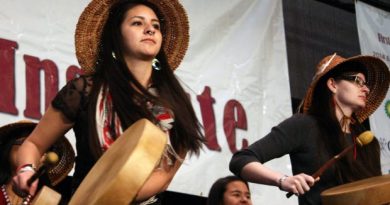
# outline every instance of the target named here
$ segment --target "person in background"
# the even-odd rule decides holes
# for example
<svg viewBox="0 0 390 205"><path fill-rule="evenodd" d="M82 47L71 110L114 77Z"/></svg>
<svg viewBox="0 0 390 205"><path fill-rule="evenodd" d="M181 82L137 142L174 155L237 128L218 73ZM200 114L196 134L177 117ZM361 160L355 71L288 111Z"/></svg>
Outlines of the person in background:
<svg viewBox="0 0 390 205"><path fill-rule="evenodd" d="M0 127L0 186L1 191L0 194L0 205L19 204L29 204L32 199L31 195L20 196L18 190L13 188L12 183L12 178L16 172L23 172L28 171L31 167L17 168L17 153L20 146L36 125L36 123L24 120L8 124ZM71 145L65 137L62 137L49 149L58 155L59 159L53 166L49 166L49 168L44 175L40 177L40 186L45 185L49 187L53 187L59 184L67 175L73 167L75 154Z"/></svg>
<svg viewBox="0 0 390 205"><path fill-rule="evenodd" d="M145 118L157 125L166 133L168 143L158 166L140 189L135 199L136 203L149 204L161 204L160 195L168 186L185 158L187 153L198 154L204 140L200 125L194 111L189 98L173 72L178 67L184 56L188 46L189 36L189 28L187 15L182 5L176 0L92 0L82 13L77 24L75 36L76 56L85 74L69 82L61 89L32 133L21 146L18 157L18 166L25 167L36 164L42 155L58 138L72 128L75 132L77 155L75 171L73 177L73 190L75 190L99 158L122 133L136 121ZM19 188L33 195L35 191L35 184L28 186L26 181L35 171L17 172L14 181Z"/></svg>
<svg viewBox="0 0 390 205"><path fill-rule="evenodd" d="M240 178L232 175L233 176L227 176L219 179L214 182L209 192L207 201L207 205L252 205L250 190L247 182Z"/></svg>
<svg viewBox="0 0 390 205"><path fill-rule="evenodd" d="M356 137L367 129L361 124L379 107L389 89L389 69L383 61L375 57L369 56L355 56L347 59L333 53L320 61L313 79L302 102L298 113L285 120L271 130L271 132L245 149L239 151L234 154L230 162L230 170L235 174L250 182L275 186L284 191L298 195L300 205L315 204L321 204L320 193L326 189L346 183L362 179L381 175L380 154L379 142L376 138L369 144L361 147L356 145ZM263 164L270 160L289 154L294 175L290 176L268 167ZM353 144L353 149L326 171L318 178L314 179L311 175L317 171L325 162Z"/></svg>

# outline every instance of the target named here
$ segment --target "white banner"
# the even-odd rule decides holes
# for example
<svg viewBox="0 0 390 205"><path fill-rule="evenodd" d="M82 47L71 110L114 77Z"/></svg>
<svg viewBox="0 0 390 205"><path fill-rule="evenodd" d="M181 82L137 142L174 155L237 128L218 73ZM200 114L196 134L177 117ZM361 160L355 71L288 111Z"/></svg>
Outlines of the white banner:
<svg viewBox="0 0 390 205"><path fill-rule="evenodd" d="M381 58L390 68L390 13L360 1L356 1L356 15L358 30L361 53L375 56ZM383 102L377 110L369 119L371 128L380 142L381 148L381 156L382 172L385 174L390 173L390 92L388 92Z"/></svg>
<svg viewBox="0 0 390 205"><path fill-rule="evenodd" d="M217 179L231 174L227 167L233 153L264 136L275 125L292 114L291 105L281 0L238 0L234 1L216 0L181 0L188 13L190 24L190 45L186 56L176 73L191 96L194 107L201 122L205 128L205 133L209 142L203 149L199 157L188 157L171 184L169 190L196 195L207 196L212 183ZM23 119L39 120L47 105L55 94L78 69L78 65L74 52L74 31L78 16L89 1L85 0L72 1L66 0L38 0L34 1L12 0L1 0L0 19L0 112L0 125ZM286 199L285 194L274 187L250 184L254 204L297 204L297 199ZM291 173L290 163L287 156L266 164L271 167L287 174ZM74 143L73 131L66 135Z"/></svg>

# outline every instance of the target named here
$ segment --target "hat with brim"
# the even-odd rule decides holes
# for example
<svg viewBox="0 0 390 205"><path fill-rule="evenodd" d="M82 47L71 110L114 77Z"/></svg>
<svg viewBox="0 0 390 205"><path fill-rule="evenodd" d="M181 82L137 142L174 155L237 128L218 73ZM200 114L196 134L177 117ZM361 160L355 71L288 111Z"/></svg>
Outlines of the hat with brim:
<svg viewBox="0 0 390 205"><path fill-rule="evenodd" d="M97 61L101 36L104 25L108 17L110 7L120 0L92 0L84 10L79 18L76 28L75 35L76 56L82 69L87 75L95 72L95 66ZM189 29L188 18L185 10L178 0L145 0L143 1L134 1L137 2L145 2L153 5L158 9L163 20L163 43L162 48L165 52L167 57L169 66L174 70L178 67L184 57L188 47L189 37Z"/></svg>
<svg viewBox="0 0 390 205"><path fill-rule="evenodd" d="M55 152L58 156L58 161L54 165L50 166L47 172L50 181L52 185L56 185L60 182L66 177L73 167L75 158L75 154L71 144L65 137L62 137L50 147L48 151ZM0 128L0 144L6 144L10 142L12 138L19 138L26 137L26 135L20 135L23 133L31 133L34 128L35 128L37 124L33 122L24 120L25 121L21 121L5 125Z"/></svg>
<svg viewBox="0 0 390 205"><path fill-rule="evenodd" d="M378 108L385 97L389 88L389 84L390 76L389 69L384 62L380 59L372 56L362 55L356 56L349 58L344 58L335 54L324 57L320 62L317 67L316 73L310 85L302 102L303 110L304 113L307 113L312 103L313 98L313 94L319 81L325 77L326 78L327 74L332 73L339 70L343 68L343 64L347 63L352 62L360 64L365 67L367 72L366 75L367 86L369 87L370 91L367 98L366 106L355 113L358 120L362 122L366 119Z"/></svg>

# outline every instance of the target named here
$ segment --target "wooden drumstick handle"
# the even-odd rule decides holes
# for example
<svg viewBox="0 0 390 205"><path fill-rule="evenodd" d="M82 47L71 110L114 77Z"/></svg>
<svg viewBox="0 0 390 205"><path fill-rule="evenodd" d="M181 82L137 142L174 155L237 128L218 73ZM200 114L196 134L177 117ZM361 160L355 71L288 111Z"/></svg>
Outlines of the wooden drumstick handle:
<svg viewBox="0 0 390 205"><path fill-rule="evenodd" d="M32 183L46 172L48 167L49 167L57 163L58 159L58 155L56 153L52 152L48 152L46 155L42 165L39 168L31 177L27 182L28 186L31 186Z"/></svg>
<svg viewBox="0 0 390 205"><path fill-rule="evenodd" d="M324 171L326 170L333 165L336 161L342 157L351 150L353 149L354 145L355 144L352 144L344 149L344 150L329 160L316 171L312 176L316 181L317 181ZM361 146L367 145L368 144L373 140L374 136L372 132L370 131L366 131L362 133L356 138L357 144L359 144ZM287 199L288 198L290 198L293 194L294 193L290 192L286 194Z"/></svg>

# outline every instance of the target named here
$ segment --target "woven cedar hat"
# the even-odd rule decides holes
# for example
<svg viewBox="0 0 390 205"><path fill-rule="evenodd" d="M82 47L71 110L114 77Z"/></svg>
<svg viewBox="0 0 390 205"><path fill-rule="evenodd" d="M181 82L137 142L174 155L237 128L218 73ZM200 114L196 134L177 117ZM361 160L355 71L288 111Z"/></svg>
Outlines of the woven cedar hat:
<svg viewBox="0 0 390 205"><path fill-rule="evenodd" d="M367 77L366 75L367 85L370 90L367 100L366 106L362 109L355 113L359 122L363 122L366 119L378 108L385 97L389 87L389 83L390 77L389 69L386 65L381 59L371 56L366 56L362 55L356 56L349 58L344 58L335 54L324 57L317 66L317 70L313 79L307 91L302 103L304 113L307 113L311 105L313 99L313 93L319 81L327 74L331 71L333 72L337 70L343 68L340 66L348 62L353 62L358 63L364 66L367 70Z"/></svg>
<svg viewBox="0 0 390 205"><path fill-rule="evenodd" d="M59 159L57 163L49 168L47 172L48 173L48 177L52 185L56 185L60 182L66 177L73 167L75 158L75 154L71 144L65 137L62 137L48 150L54 152L58 155ZM0 145L9 143L12 138L19 138L26 137L25 135L21 135L23 131L30 133L34 129L37 124L33 122L24 120L25 121L21 121L5 125L0 128Z"/></svg>
<svg viewBox="0 0 390 205"><path fill-rule="evenodd" d="M76 56L81 67L86 74L94 73L99 51L100 40L103 28L108 16L110 8L113 4L121 0L92 0L84 10L79 18L76 28L75 35ZM134 2L145 2L154 5L159 11L163 20L161 23L163 24L162 28L163 40L162 48L165 52L167 57L169 66L174 70L179 66L187 50L189 41L189 25L187 15L182 5L176 0L147 0L139 1Z"/></svg>

